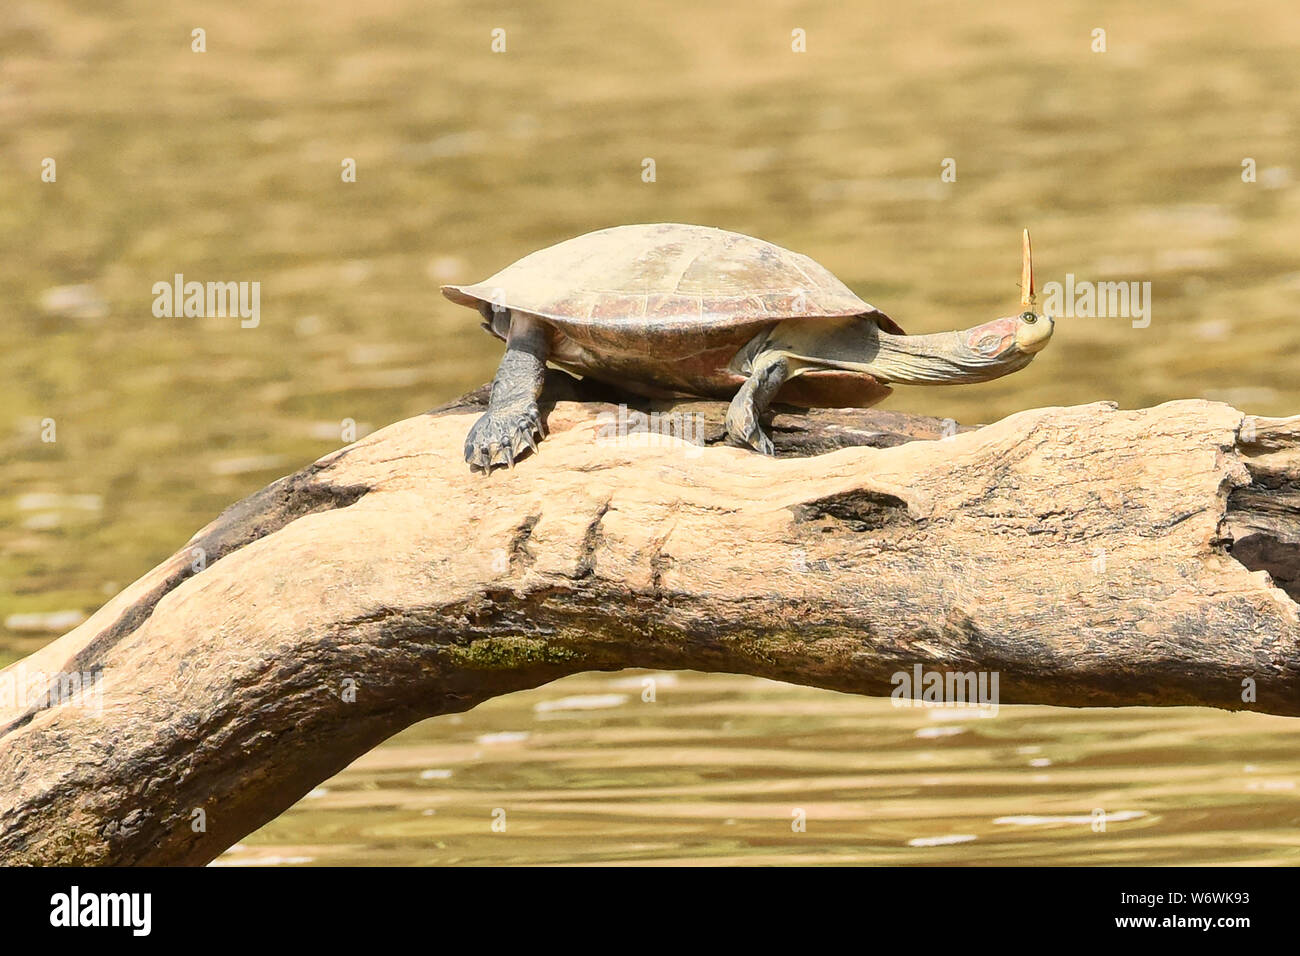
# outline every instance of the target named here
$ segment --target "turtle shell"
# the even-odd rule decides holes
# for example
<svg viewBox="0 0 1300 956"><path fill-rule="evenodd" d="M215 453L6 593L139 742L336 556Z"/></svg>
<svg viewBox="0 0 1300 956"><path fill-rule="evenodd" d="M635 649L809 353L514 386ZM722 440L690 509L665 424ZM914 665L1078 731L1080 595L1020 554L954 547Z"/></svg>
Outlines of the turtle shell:
<svg viewBox="0 0 1300 956"><path fill-rule="evenodd" d="M543 318L559 332L552 357L556 364L633 388L639 382L659 387L652 392L723 393L743 379L726 369L735 353L756 335L784 320L871 316L887 333L904 334L893 321L856 295L824 267L808 257L750 236L709 227L669 223L620 226L592 232L534 252L478 284L443 286L442 291L451 301L482 310L485 304L526 312Z"/></svg>

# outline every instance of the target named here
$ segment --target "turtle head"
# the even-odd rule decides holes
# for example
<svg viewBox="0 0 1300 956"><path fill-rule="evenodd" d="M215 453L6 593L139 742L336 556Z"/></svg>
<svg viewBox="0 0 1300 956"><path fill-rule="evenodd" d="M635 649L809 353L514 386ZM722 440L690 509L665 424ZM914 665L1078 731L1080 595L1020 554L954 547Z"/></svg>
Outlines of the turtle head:
<svg viewBox="0 0 1300 956"><path fill-rule="evenodd" d="M1030 308L1016 315L999 318L965 330L930 336L905 337L896 343L910 353L907 363L910 374L896 375L894 381L930 384L949 384L986 381L1001 377L1023 368L1046 346L1053 332L1053 319Z"/></svg>
<svg viewBox="0 0 1300 956"><path fill-rule="evenodd" d="M1024 230L1023 243L1021 310L1018 314L1001 318L961 331L921 336L881 336L880 354L873 360L871 371L886 381L916 384L946 384L987 381L1021 369L1048 344L1054 329L1053 319L1037 310L1028 230Z"/></svg>

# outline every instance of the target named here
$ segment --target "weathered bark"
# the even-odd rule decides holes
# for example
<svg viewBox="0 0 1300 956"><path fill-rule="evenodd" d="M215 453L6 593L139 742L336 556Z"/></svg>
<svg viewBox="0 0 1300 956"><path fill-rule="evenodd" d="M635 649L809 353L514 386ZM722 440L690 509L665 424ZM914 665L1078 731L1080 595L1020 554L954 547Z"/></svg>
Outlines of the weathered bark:
<svg viewBox="0 0 1300 956"><path fill-rule="evenodd" d="M679 442L597 441L602 395L555 380L572 398L545 409L551 434L539 454L489 478L469 474L460 447L486 392L382 430L237 504L78 628L0 674L0 689L22 676L93 673L93 691L71 701L20 701L0 713L0 863L205 863L364 752L412 722L580 671L643 667L746 673L861 694L890 694L898 670L998 671L1001 702L1091 706L1194 704L1300 715L1300 419L1254 420L1223 404L1189 400L1131 412L1106 404L1034 410L941 440L945 423L876 410L777 415L777 460L721 445L723 404L654 405L703 420L703 448ZM204 811L207 830L195 833L195 810Z"/></svg>

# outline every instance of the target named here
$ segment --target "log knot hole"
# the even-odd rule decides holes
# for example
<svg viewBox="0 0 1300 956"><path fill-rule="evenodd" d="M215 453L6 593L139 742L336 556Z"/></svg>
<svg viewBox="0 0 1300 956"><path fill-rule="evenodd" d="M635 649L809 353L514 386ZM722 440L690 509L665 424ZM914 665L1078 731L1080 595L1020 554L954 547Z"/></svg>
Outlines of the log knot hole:
<svg viewBox="0 0 1300 956"><path fill-rule="evenodd" d="M807 523L824 521L854 532L874 531L900 525L915 525L919 521L911 515L906 501L896 495L864 489L854 489L804 502L790 507L797 523Z"/></svg>

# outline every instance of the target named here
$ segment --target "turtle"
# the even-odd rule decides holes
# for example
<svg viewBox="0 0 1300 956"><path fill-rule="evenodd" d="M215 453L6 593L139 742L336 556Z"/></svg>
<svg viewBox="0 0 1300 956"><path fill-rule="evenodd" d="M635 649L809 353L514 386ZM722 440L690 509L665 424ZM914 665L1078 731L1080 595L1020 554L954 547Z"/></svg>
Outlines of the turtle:
<svg viewBox="0 0 1300 956"><path fill-rule="evenodd" d="M725 430L730 443L772 455L774 444L759 420L773 401L798 407L870 407L890 395L894 384L939 385L987 381L1024 368L1049 341L1054 327L1052 318L1036 311L1028 229L1023 232L1021 312L960 331L910 336L888 315L859 298L827 269L806 256L753 237L713 227L672 223L622 225L591 232L533 252L479 283L441 287L447 299L480 311L485 329L507 344L491 388L488 408L468 432L464 455L471 468L488 473L497 465L511 466L546 436L538 405L548 364L650 398L700 397L730 400Z"/></svg>

